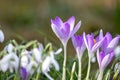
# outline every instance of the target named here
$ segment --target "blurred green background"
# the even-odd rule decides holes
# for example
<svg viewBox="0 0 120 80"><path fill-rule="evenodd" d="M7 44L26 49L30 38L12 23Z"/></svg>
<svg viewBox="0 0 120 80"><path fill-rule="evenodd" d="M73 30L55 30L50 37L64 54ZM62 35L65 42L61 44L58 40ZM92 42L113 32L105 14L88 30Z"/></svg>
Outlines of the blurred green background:
<svg viewBox="0 0 120 80"><path fill-rule="evenodd" d="M52 31L50 22L51 18L53 19L57 16L58 16L64 20L62 21L66 21L70 16L75 16L76 20L76 25L79 20L83 21L81 27L77 33L80 34L81 34L85 31L87 33L94 32L102 28L104 32L104 33L108 31L115 35L120 33L120 0L0 0L0 23L1 27L0 28L4 31L5 35L5 41L7 41L14 38L15 39L19 41L26 40L31 40L36 39L43 43L47 40L47 41L51 42L55 45L57 46L60 45L60 41L59 40ZM69 52L67 53L74 53L74 50L70 50L70 49L74 47L72 45L70 41L68 45L69 46Z"/></svg>

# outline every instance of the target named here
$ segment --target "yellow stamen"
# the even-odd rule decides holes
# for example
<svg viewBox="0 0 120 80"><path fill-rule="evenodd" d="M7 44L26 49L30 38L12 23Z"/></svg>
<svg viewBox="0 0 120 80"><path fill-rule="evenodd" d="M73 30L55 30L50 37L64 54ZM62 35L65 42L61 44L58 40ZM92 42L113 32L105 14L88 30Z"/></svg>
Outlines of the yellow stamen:
<svg viewBox="0 0 120 80"><path fill-rule="evenodd" d="M96 42L96 39L93 40L95 45Z"/></svg>

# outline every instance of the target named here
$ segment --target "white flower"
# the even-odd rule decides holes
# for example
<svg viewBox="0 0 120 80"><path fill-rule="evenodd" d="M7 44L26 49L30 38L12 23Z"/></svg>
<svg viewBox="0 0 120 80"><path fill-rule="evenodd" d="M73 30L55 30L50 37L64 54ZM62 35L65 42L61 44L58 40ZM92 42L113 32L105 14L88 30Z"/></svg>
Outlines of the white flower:
<svg viewBox="0 0 120 80"><path fill-rule="evenodd" d="M0 30L0 42L3 42L4 40L4 34L2 30Z"/></svg>
<svg viewBox="0 0 120 80"><path fill-rule="evenodd" d="M51 65L52 67L52 63L53 65L58 72L59 70L59 65L57 61L55 60L54 56L55 54L59 54L62 50L61 48L56 51L57 52L51 51L49 56L47 56L43 62L42 67L42 69L43 75L44 73L49 80L53 80L53 79L48 73L50 70Z"/></svg>
<svg viewBox="0 0 120 80"><path fill-rule="evenodd" d="M31 60L33 61L29 61L31 62L28 64L26 68L27 72L31 75L33 75L34 72L38 66L38 65L35 61Z"/></svg>
<svg viewBox="0 0 120 80"><path fill-rule="evenodd" d="M13 44L10 43L3 49L9 53L12 53L14 48Z"/></svg>
<svg viewBox="0 0 120 80"><path fill-rule="evenodd" d="M48 55L43 62L42 67L42 72L44 73L50 71L50 68L49 70L51 62L51 59Z"/></svg>
<svg viewBox="0 0 120 80"><path fill-rule="evenodd" d="M34 48L33 51L32 49L34 57L37 62L40 62L42 54L42 52L40 52L38 48Z"/></svg>
<svg viewBox="0 0 120 80"><path fill-rule="evenodd" d="M91 59L91 62L94 63L96 62L96 57L94 55Z"/></svg>
<svg viewBox="0 0 120 80"><path fill-rule="evenodd" d="M115 71L116 73L117 69L120 74L120 63L116 63L114 69L114 73Z"/></svg>
<svg viewBox="0 0 120 80"><path fill-rule="evenodd" d="M60 54L62 52L62 48L60 48L53 54Z"/></svg>
<svg viewBox="0 0 120 80"><path fill-rule="evenodd" d="M50 53L51 64L53 64L56 70L59 71L59 65L57 61L55 60L54 55L55 54L52 50Z"/></svg>
<svg viewBox="0 0 120 80"><path fill-rule="evenodd" d="M26 50L22 52L21 55L21 66L25 68L27 65L28 65L30 56L29 51Z"/></svg>
<svg viewBox="0 0 120 80"><path fill-rule="evenodd" d="M114 51L115 51L115 57L119 57L120 55L120 46L117 46Z"/></svg>
<svg viewBox="0 0 120 80"><path fill-rule="evenodd" d="M5 72L9 69L11 73L12 72L15 71L13 70L17 71L19 64L19 60L18 56L14 53L12 53L5 55L0 61L0 71L1 69L4 73Z"/></svg>

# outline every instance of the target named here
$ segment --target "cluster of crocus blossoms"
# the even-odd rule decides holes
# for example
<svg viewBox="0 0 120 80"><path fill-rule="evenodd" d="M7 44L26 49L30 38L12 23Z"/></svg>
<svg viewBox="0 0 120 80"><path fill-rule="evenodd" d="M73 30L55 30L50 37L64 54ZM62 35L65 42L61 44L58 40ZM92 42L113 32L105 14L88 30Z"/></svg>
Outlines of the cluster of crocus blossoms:
<svg viewBox="0 0 120 80"><path fill-rule="evenodd" d="M62 49L63 48L60 48L56 51L55 52L52 48L52 44L50 43L48 43L45 47L45 49L42 44L35 40L36 41L31 41L25 44L18 45L18 44L15 40L11 40L9 44L7 44L1 52L0 55L0 71L5 72L9 71L11 73L16 73L16 75L14 75L12 79L14 78L14 80L28 80L32 78L32 75L36 74L36 77L33 79L38 80L39 78L39 76L41 73L45 75L48 79L53 80L54 80L49 74L50 68L54 67L56 71L59 71L59 65L57 61L54 57L60 53L61 53ZM4 40L4 35L2 31L0 31L0 42L3 42ZM17 76L18 75L20 76Z"/></svg>
<svg viewBox="0 0 120 80"><path fill-rule="evenodd" d="M53 20L51 20L51 26L53 31L60 40L62 42L64 49L64 54L63 71L62 80L66 80L66 58L67 60L66 55L67 55L66 51L66 47L67 43L70 38L72 39L72 42L77 54L79 67L78 76L78 80L81 80L82 78L81 73L82 75L81 71L82 67L81 66L82 63L81 62L82 56L85 50L87 49L88 53L89 60L88 63L88 68L86 78L86 80L89 80L89 77L91 65L91 60L96 54L97 58L97 59L99 67L99 74L97 80L102 80L104 70L105 70L108 65L112 60L114 56L114 49L115 49L117 45L120 40L120 35L115 36L117 37L112 38L112 36L108 31L104 36L103 33L102 28L100 31L98 36L96 38L93 33L91 34L86 34L84 31L83 35L76 35L76 33L80 27L81 25L81 21L79 22L78 23L75 27L74 29L75 19L73 15L72 17L70 17L67 21L63 22L59 17L57 17Z"/></svg>

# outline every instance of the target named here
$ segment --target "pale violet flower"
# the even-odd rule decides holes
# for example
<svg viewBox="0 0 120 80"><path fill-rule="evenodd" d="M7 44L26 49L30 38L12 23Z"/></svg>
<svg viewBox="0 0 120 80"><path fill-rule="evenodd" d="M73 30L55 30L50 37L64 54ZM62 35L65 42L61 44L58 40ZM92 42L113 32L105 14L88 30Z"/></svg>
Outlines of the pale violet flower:
<svg viewBox="0 0 120 80"><path fill-rule="evenodd" d="M94 34L90 34L86 35L84 31L83 36L83 37L85 44L87 48L89 57L91 58L95 55L94 54L97 50L98 49L100 48L102 44L105 39L103 36L103 31L101 29L99 35L95 38L94 39Z"/></svg>
<svg viewBox="0 0 120 80"><path fill-rule="evenodd" d="M62 45L67 44L68 40L77 32L81 25L81 21L79 21L77 25L76 25L74 29L75 19L73 15L72 17L71 17L65 22L64 22L58 17L56 17L53 21L51 18L51 26L53 31L56 35L61 41L61 42L64 44Z"/></svg>
<svg viewBox="0 0 120 80"><path fill-rule="evenodd" d="M3 42L4 40L4 34L2 30L0 30L0 42Z"/></svg>
<svg viewBox="0 0 120 80"><path fill-rule="evenodd" d="M76 35L72 37L72 42L77 54L78 58L82 58L82 56L86 48L83 38L83 36Z"/></svg>
<svg viewBox="0 0 120 80"><path fill-rule="evenodd" d="M20 67L20 72L22 79L23 80L27 80L27 72L25 68L24 67Z"/></svg>

